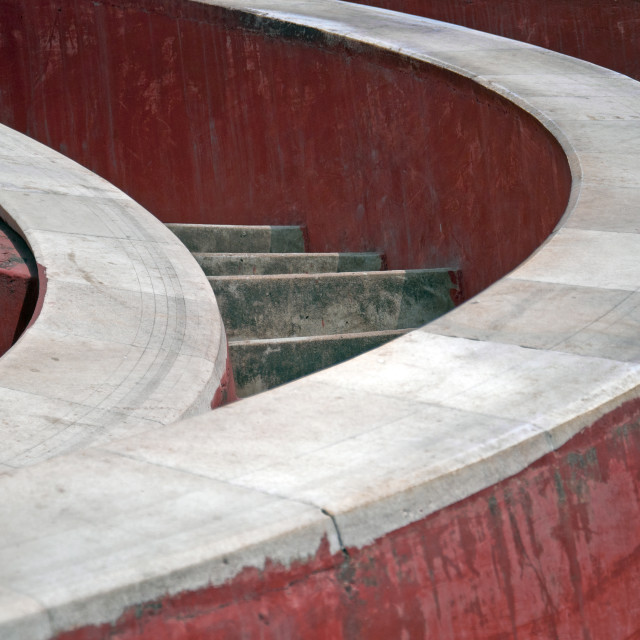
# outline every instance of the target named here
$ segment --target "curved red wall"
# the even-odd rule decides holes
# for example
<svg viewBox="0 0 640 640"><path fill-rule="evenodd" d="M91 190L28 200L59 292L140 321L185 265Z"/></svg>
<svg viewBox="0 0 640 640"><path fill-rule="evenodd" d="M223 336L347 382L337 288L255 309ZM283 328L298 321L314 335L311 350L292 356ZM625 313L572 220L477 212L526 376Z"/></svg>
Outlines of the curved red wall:
<svg viewBox="0 0 640 640"><path fill-rule="evenodd" d="M571 178L558 145L532 119L469 81L371 50L337 47L309 30L280 31L277 23L254 22L215 9L175 2L122 2L119 7L87 1L0 0L0 117L105 175L165 220L232 222L306 222L312 249L384 248L391 266L449 265L463 268L468 293L475 292L522 259L547 235L565 206ZM615 411L518 475L344 556L332 556L323 548L309 565L247 570L226 585L139 605L114 624L68 632L59 640L201 638L269 637L341 640L438 637L459 639L636 637L640 634L637 595L639 585L637 532L640 525L640 406L635 402Z"/></svg>
<svg viewBox="0 0 640 640"><path fill-rule="evenodd" d="M586 60L640 80L640 42L638 35L640 28L640 2L636 0L450 0L353 0L361 3L453 23L526 42Z"/></svg>
<svg viewBox="0 0 640 640"><path fill-rule="evenodd" d="M6 352L22 333L30 321L35 308L38 297L38 271L32 254L20 236L0 219L0 355Z"/></svg>
<svg viewBox="0 0 640 640"><path fill-rule="evenodd" d="M562 149L538 123L506 101L463 78L373 49L339 42L317 32L179 0L130 1L121 6L85 0L5 0L0 3L0 119L63 152L114 182L164 221L271 224L302 223L308 226L309 250L384 250L389 268L442 267L462 270L464 293L471 296L521 262L550 233L565 208L570 186L569 170Z"/></svg>

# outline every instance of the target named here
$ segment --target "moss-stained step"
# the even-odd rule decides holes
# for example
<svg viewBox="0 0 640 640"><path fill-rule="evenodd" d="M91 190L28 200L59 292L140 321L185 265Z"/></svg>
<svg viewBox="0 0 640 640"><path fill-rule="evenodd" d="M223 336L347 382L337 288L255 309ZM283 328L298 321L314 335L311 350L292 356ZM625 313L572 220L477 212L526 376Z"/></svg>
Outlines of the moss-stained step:
<svg viewBox="0 0 640 640"><path fill-rule="evenodd" d="M379 253L364 253L193 253L194 256L206 274L211 276L226 275L257 275L305 273L377 271L383 268L383 256Z"/></svg>
<svg viewBox="0 0 640 640"><path fill-rule="evenodd" d="M397 330L323 336L241 340L230 340L229 345L236 389L239 397L247 397L336 364L379 346L407 332L406 330Z"/></svg>
<svg viewBox="0 0 640 640"><path fill-rule="evenodd" d="M445 313L453 306L451 292L457 290L449 269L436 269L385 271L384 255L374 252L352 253L306 253L303 229L295 226L256 226L169 224L170 228L190 250L207 275L216 296L227 334L238 396L246 397L338 363L382 344Z"/></svg>
<svg viewBox="0 0 640 640"><path fill-rule="evenodd" d="M243 339L323 335L393 330L417 327L441 315L453 307L451 291L455 286L447 269L349 273L267 275L263 276L217 276L208 278L215 292L228 336Z"/></svg>
<svg viewBox="0 0 640 640"><path fill-rule="evenodd" d="M184 224L173 223L166 225L185 245L192 253L245 253L249 252L274 253L297 253L305 251L304 233L300 226L256 226L222 225Z"/></svg>

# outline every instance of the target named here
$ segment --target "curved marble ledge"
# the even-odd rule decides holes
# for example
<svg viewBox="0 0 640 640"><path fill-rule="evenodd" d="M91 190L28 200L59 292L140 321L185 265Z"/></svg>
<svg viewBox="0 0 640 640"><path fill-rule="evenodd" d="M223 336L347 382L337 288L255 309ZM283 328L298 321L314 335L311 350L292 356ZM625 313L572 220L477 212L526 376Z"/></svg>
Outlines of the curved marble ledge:
<svg viewBox="0 0 640 640"><path fill-rule="evenodd" d="M89 171L49 149L5 127L0 127L0 215L26 238L42 273L41 310L32 326L0 360L0 465L13 468L36 463L52 456L145 431L207 410L225 369L226 341L215 299L204 276L188 252L162 224L123 193Z"/></svg>
<svg viewBox="0 0 640 640"><path fill-rule="evenodd" d="M8 498L2 506L17 513L6 528L0 554L1 579L5 637L43 636L76 626L113 620L132 604L228 580L246 566L263 567L267 559L284 564L314 556L324 538L332 550L363 545L514 474L567 441L586 425L638 394L640 378L638 331L640 224L640 83L607 70L531 46L437 22L329 0L215 2L262 18L291 22L381 47L455 70L504 95L537 118L562 142L573 171L573 192L564 220L545 244L518 269L448 316L359 358L261 395L184 422L5 474L0 489ZM38 496L38 505L24 506L29 496Z"/></svg>
<svg viewBox="0 0 640 640"><path fill-rule="evenodd" d="M345 546L362 545L513 474L564 443L586 425L637 394L640 381L639 304L640 267L636 258L640 249L640 83L595 65L525 44L439 22L341 2L229 1L217 4L249 11L262 19L289 22L374 45L453 70L501 94L538 119L562 143L572 170L572 195L564 217L550 238L521 266L469 302L423 328L346 363L246 401L164 431L151 446L137 438L108 448L146 461L194 471L218 480L315 505L333 515ZM196 453L182 444L194 437L202 441Z"/></svg>

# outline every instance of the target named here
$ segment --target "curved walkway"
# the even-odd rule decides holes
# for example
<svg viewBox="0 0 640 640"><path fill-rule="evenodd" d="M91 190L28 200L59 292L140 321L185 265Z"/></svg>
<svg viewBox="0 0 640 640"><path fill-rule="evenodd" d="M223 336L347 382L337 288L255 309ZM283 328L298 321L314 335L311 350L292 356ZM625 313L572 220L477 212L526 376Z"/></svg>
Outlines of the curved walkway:
<svg viewBox="0 0 640 640"><path fill-rule="evenodd" d="M207 281L188 252L162 224L123 193L89 171L45 147L5 127L0 127L0 215L25 237L39 266L41 310L33 325L0 360L0 469L11 469L40 462L52 456L145 431L207 410L224 373L226 362L226 341L216 303Z"/></svg>
<svg viewBox="0 0 640 640"><path fill-rule="evenodd" d="M5 638L44 638L78 626L111 623L142 602L156 603L168 595L220 585L246 570L311 561L323 550L357 549L523 470L598 419L640 395L638 288L640 284L640 169L637 160L640 143L640 84L626 77L546 50L436 22L338 2L257 0L216 4L366 42L454 70L497 92L538 118L562 143L573 169L573 190L567 213L555 233L528 261L486 291L438 321L352 361L200 417L17 470L8 469L0 479L4 528L0 550L0 629ZM51 308L1 362L2 373L30 361L28 372L43 362L22 354L31 343L52 362L79 340L54 335L56 295L72 295L85 278L86 255L78 253L49 275L75 269L62 289L50 285ZM10 212L26 234L40 263L47 265L68 238L50 227L33 232L21 218L25 198ZM54 181L80 180L79 196L96 195L85 183L89 174L78 169ZM114 383L93 389L96 399L112 398ZM120 247L106 257L117 270ZM72 369L64 389L75 389ZM43 172L49 186L53 174Z"/></svg>

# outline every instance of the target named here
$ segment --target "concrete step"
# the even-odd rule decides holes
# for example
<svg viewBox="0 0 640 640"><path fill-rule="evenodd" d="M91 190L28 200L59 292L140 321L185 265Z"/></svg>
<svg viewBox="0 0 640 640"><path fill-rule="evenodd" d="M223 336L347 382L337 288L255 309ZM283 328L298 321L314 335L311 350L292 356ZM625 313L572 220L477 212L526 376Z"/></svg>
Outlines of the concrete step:
<svg viewBox="0 0 640 640"><path fill-rule="evenodd" d="M229 342L230 356L233 367L236 390L239 397L247 397L341 362L380 345L396 337L404 334L408 330L395 330L339 335L247 340L233 340Z"/></svg>
<svg viewBox="0 0 640 640"><path fill-rule="evenodd" d="M302 228L293 226L255 226L167 224L191 251L207 275L216 296L227 334L238 397L246 397L338 363L382 344L441 315L453 307L450 293L454 286L448 269L433 269L402 271L384 271L384 258L379 252L306 254Z"/></svg>
<svg viewBox="0 0 640 640"><path fill-rule="evenodd" d="M323 335L391 330L418 327L450 310L453 306L449 290L454 289L448 269L430 269L424 270L292 275L232 276L212 276L208 278L216 295L228 337L245 339Z"/></svg>
<svg viewBox="0 0 640 640"><path fill-rule="evenodd" d="M383 266L383 256L378 253L193 253L194 256L206 274L211 276L226 275L251 275L340 272L379 271Z"/></svg>
<svg viewBox="0 0 640 640"><path fill-rule="evenodd" d="M187 247L193 253L228 253L239 252L262 253L297 253L305 251L304 237L302 228L298 226L253 226L186 224L171 223L166 225Z"/></svg>

